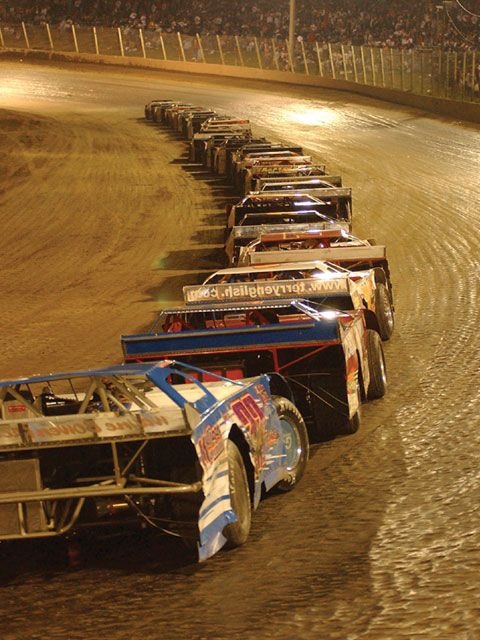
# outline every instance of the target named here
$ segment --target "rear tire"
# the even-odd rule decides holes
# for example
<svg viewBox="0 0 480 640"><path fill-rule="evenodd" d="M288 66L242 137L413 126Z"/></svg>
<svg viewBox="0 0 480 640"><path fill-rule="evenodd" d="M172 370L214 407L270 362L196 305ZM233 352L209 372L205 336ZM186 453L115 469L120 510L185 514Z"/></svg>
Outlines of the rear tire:
<svg viewBox="0 0 480 640"><path fill-rule="evenodd" d="M290 491L299 482L305 471L307 465L309 454L309 441L306 427L303 419L300 413L294 404L286 398L278 396L273 396L273 402L280 420L280 424L282 429L282 437L286 450L286 464L287 476L275 486L282 491Z"/></svg>
<svg viewBox="0 0 480 640"><path fill-rule="evenodd" d="M377 281L375 292L375 311L379 327L379 331L381 339L386 341L391 337L394 327L394 314L389 293L387 287L384 283L378 283Z"/></svg>
<svg viewBox="0 0 480 640"><path fill-rule="evenodd" d="M366 332L368 356L368 364L370 376L370 381L367 394L367 400L379 399L385 395L387 387L387 382L386 367L382 343L379 334L375 331L370 329Z"/></svg>
<svg viewBox="0 0 480 640"><path fill-rule="evenodd" d="M226 526L223 531L223 534L227 540L227 544L229 548L234 548L242 545L247 541L251 526L251 503L249 486L247 476L243 459L238 448L233 441L228 440L226 444L227 448L229 481L231 506L237 517L237 521Z"/></svg>

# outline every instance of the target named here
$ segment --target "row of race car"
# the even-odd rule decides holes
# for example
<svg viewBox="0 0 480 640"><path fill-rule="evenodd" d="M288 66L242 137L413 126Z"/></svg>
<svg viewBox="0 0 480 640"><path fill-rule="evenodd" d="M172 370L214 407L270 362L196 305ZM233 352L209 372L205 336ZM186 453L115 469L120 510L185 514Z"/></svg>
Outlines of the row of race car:
<svg viewBox="0 0 480 640"><path fill-rule="evenodd" d="M146 525L180 537L197 550L200 561L210 557L224 545L237 546L247 541L253 511L265 490L290 491L304 475L311 442L355 432L359 427L361 402L383 397L387 384L383 343L393 332L393 296L385 247L351 235L352 191L297 146L282 145L253 135L249 122L172 100L154 100L145 106L146 120L170 127L189 140L189 159L227 177L241 200L226 209L225 258L228 268L217 271L197 286L184 286L184 305L161 310L150 332L121 336L124 364L100 369L0 381L0 541L70 535L88 527Z"/></svg>
<svg viewBox="0 0 480 640"><path fill-rule="evenodd" d="M226 177L243 196L236 204L227 206L225 254L227 262L236 266L216 271L200 285L184 287L184 306L173 309L164 309L150 333L122 337L125 361L163 357L181 357L232 378L275 372L288 378L293 399L307 422L311 436L321 438L358 428L360 399L380 398L386 391L386 370L382 342L390 338L394 327L393 293L385 247L352 235L352 189L341 187L341 176L329 176L324 165L318 164L299 147L254 137L249 120L231 118L194 105L168 100L155 100L145 106L146 120L169 126L189 139L189 158ZM313 339L310 348L306 343L305 324L301 331L291 330L293 321L307 322L306 314L323 327L331 323L336 326L345 359L345 366L335 367L332 351L325 347L318 350L318 339Z"/></svg>

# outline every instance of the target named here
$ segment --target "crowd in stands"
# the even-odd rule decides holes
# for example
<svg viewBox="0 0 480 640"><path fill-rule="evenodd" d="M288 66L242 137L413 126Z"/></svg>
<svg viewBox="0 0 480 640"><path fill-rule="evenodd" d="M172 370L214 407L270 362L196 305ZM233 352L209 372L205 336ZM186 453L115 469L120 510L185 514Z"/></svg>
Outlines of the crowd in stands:
<svg viewBox="0 0 480 640"><path fill-rule="evenodd" d="M36 24L86 25L139 28L165 33L239 35L284 39L288 37L289 25L289 0L244 0L240 3L229 0L0 0L0 25L22 22ZM307 42L322 42L402 48L441 46L444 50L457 51L480 50L480 0L354 0L296 0L296 37Z"/></svg>

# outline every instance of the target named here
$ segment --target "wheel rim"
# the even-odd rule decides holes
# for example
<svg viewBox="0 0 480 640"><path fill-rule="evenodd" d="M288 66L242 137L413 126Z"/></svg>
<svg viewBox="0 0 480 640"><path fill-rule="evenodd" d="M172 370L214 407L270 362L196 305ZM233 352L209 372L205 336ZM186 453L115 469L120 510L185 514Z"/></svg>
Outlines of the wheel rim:
<svg viewBox="0 0 480 640"><path fill-rule="evenodd" d="M299 461L302 454L302 450L300 440L297 431L287 419L280 417L280 423L282 431L282 439L285 447L286 459L286 466L288 471L295 469Z"/></svg>

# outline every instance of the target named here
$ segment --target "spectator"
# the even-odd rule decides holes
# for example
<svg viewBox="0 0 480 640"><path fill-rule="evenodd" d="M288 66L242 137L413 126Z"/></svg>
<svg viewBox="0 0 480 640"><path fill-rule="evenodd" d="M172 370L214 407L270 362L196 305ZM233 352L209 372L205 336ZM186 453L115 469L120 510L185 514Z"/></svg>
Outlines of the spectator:
<svg viewBox="0 0 480 640"><path fill-rule="evenodd" d="M241 6L228 0L19 0L0 0L0 23L62 24L91 25L146 29L163 32L179 32L190 35L244 35L285 40L289 34L289 0L243 0ZM403 48L441 46L446 50L477 50L480 46L480 0L444 3L440 0L419 0L416 4L410 0L297 0L296 35L306 43L321 42Z"/></svg>

